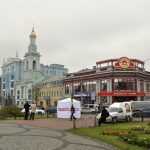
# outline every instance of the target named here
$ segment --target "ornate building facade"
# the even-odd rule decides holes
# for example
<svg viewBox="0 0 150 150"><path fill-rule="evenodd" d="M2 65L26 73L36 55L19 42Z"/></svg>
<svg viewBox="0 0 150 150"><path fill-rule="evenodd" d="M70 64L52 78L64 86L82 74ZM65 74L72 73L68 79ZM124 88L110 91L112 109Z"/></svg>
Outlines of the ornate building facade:
<svg viewBox="0 0 150 150"><path fill-rule="evenodd" d="M70 74L68 76L65 80L65 89L66 93L70 93L74 96L73 97L77 98L81 100L82 104L89 103L108 104L108 105L114 102L118 102L136 100L150 100L150 72L146 70L144 66L144 62L140 60L124 57L121 58L115 59L110 59L102 61L96 62L96 66L92 69L88 69L82 70L81 71Z"/></svg>

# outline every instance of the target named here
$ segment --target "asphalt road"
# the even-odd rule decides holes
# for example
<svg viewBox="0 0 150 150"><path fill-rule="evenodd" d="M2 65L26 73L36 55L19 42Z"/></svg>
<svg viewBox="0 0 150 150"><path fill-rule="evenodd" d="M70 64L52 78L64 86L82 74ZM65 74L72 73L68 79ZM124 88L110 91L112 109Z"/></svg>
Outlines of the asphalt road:
<svg viewBox="0 0 150 150"><path fill-rule="evenodd" d="M25 125L13 123L1 123L0 126L0 150L113 150L113 147L102 142L96 141L68 133L67 131L63 130L58 130L47 128L42 128Z"/></svg>

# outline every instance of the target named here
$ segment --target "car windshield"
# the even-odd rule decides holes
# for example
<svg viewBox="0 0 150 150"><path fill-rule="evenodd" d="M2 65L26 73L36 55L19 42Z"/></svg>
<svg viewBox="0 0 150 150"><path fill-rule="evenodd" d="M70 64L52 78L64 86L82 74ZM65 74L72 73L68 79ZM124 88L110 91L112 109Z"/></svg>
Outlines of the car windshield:
<svg viewBox="0 0 150 150"><path fill-rule="evenodd" d="M119 112L123 110L121 108L111 107L109 108L109 112Z"/></svg>

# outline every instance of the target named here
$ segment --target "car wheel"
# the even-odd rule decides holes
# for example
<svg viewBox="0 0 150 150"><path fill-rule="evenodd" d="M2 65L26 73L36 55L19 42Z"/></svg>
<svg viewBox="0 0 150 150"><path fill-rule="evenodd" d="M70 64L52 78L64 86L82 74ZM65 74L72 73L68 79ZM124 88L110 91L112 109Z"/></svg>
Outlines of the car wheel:
<svg viewBox="0 0 150 150"><path fill-rule="evenodd" d="M126 116L126 121L129 122L130 121L130 117L128 116Z"/></svg>
<svg viewBox="0 0 150 150"><path fill-rule="evenodd" d="M40 112L38 112L38 115L42 115L42 113Z"/></svg>
<svg viewBox="0 0 150 150"><path fill-rule="evenodd" d="M128 123L129 122L131 122L133 118L129 116L127 118Z"/></svg>
<svg viewBox="0 0 150 150"><path fill-rule="evenodd" d="M112 122L115 123L117 122L117 117L113 117L115 118L112 118Z"/></svg>

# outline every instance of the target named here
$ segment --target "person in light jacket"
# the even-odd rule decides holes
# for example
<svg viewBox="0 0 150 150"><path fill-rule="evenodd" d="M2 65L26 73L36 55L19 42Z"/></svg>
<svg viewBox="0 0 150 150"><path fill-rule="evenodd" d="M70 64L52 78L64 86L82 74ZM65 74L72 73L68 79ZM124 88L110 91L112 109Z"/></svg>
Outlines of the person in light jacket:
<svg viewBox="0 0 150 150"><path fill-rule="evenodd" d="M34 120L36 109L36 104L37 103L33 102L32 101L31 108L30 120Z"/></svg>

